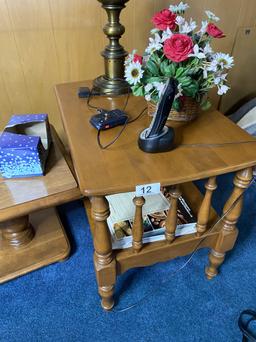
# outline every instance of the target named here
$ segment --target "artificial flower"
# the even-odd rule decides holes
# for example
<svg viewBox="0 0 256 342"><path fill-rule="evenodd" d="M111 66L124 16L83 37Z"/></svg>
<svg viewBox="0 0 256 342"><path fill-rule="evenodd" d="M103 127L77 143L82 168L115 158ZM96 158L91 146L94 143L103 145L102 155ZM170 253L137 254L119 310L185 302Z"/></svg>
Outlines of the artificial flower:
<svg viewBox="0 0 256 342"><path fill-rule="evenodd" d="M234 58L228 54L222 53L216 53L212 62L213 67L215 63L216 66L220 66L221 69L229 69L233 67L234 63Z"/></svg>
<svg viewBox="0 0 256 342"><path fill-rule="evenodd" d="M133 50L128 56L126 59L124 64L127 65L128 65L133 61L134 57L135 54L137 50Z"/></svg>
<svg viewBox="0 0 256 342"><path fill-rule="evenodd" d="M208 21L206 20L201 22L201 27L199 33L202 35L206 33L206 30L208 25Z"/></svg>
<svg viewBox="0 0 256 342"><path fill-rule="evenodd" d="M145 91L148 92L153 89L153 84L152 83L148 83L145 87Z"/></svg>
<svg viewBox="0 0 256 342"><path fill-rule="evenodd" d="M222 95L226 93L226 92L231 88L227 86L228 85L223 84L219 86L218 87L218 93L217 91L218 95Z"/></svg>
<svg viewBox="0 0 256 342"><path fill-rule="evenodd" d="M139 62L141 65L143 61L143 57L137 54L134 54L133 61L134 62Z"/></svg>
<svg viewBox="0 0 256 342"><path fill-rule="evenodd" d="M225 35L215 24L211 23L210 22L207 26L206 31L207 32L209 36L211 36L215 38L221 38L225 37Z"/></svg>
<svg viewBox="0 0 256 342"><path fill-rule="evenodd" d="M183 97L183 92L182 85L179 83L177 87L177 92L174 98L174 100L175 100L181 97L182 95Z"/></svg>
<svg viewBox="0 0 256 342"><path fill-rule="evenodd" d="M193 52L193 43L192 38L188 36L183 34L173 34L171 37L164 42L164 49L163 47L164 54L167 58L174 62L181 62L189 58L189 54Z"/></svg>
<svg viewBox="0 0 256 342"><path fill-rule="evenodd" d="M165 82L153 82L153 84L157 91L158 91L159 97L161 96L165 86Z"/></svg>
<svg viewBox="0 0 256 342"><path fill-rule="evenodd" d="M169 9L174 13L182 13L186 11L189 7L189 5L185 3L181 2L177 5L170 5Z"/></svg>
<svg viewBox="0 0 256 342"><path fill-rule="evenodd" d="M189 54L189 57L195 57L199 59L203 59L207 57L205 55L202 51L201 53L198 45L199 44L195 44L193 48L193 53Z"/></svg>
<svg viewBox="0 0 256 342"><path fill-rule="evenodd" d="M225 81L226 81L227 74L217 74L214 79L214 84L217 85L218 85L224 82Z"/></svg>
<svg viewBox="0 0 256 342"><path fill-rule="evenodd" d="M185 21L185 18L181 16L177 16L176 19L176 24L179 26L183 25Z"/></svg>
<svg viewBox="0 0 256 342"><path fill-rule="evenodd" d="M152 54L154 51L159 50L161 49L163 45L162 44L162 40L159 34L156 33L154 36L154 38L150 37L149 40L150 43L149 44L145 51L149 54Z"/></svg>
<svg viewBox="0 0 256 342"><path fill-rule="evenodd" d="M167 78L172 77L176 79L178 85L173 106L177 110L181 109L187 96L191 97L201 104L202 108L205 108L205 98L208 92L211 88L216 87L219 95L225 94L229 88L227 81L227 70L233 66L234 62L233 57L224 53L215 53L211 46L212 41L211 37L222 38L225 34L216 26L216 22L220 19L213 13L206 10L207 20L202 21L198 30L196 29L197 24L192 18L186 21L183 14L189 6L182 2L179 4L170 6L170 9L165 9L155 14L152 19L155 27L151 32L149 43L144 52L143 57L137 54L135 50L129 55L125 63L125 76L128 83L132 86L132 90L135 96L139 96L144 95L146 100L157 104L164 88Z"/></svg>
<svg viewBox="0 0 256 342"><path fill-rule="evenodd" d="M168 9L161 10L163 11L158 12L153 16L152 21L156 28L160 29L161 30L165 30L168 28L170 28L172 30L174 30L176 26L175 19L176 21L176 14L172 12Z"/></svg>
<svg viewBox="0 0 256 342"><path fill-rule="evenodd" d="M143 75L144 70L142 70L142 67L140 63L138 62L131 62L130 64L126 66L125 73L125 78L129 84L134 85L136 85L141 79Z"/></svg>
<svg viewBox="0 0 256 342"><path fill-rule="evenodd" d="M209 43L210 42L207 42L204 47L203 49L203 53L206 55L209 55L213 53L213 51Z"/></svg>
<svg viewBox="0 0 256 342"><path fill-rule="evenodd" d="M208 10L205 11L205 12L209 20L216 22L220 20L220 18L218 17L212 12Z"/></svg>
<svg viewBox="0 0 256 342"><path fill-rule="evenodd" d="M189 22L185 21L184 24L181 25L179 29L179 32L183 34L186 34L192 32L197 26L196 22L192 20L192 17Z"/></svg>
<svg viewBox="0 0 256 342"><path fill-rule="evenodd" d="M162 40L161 41L163 42L167 39L171 37L173 34L173 33L168 27L164 32L163 30L162 36Z"/></svg>

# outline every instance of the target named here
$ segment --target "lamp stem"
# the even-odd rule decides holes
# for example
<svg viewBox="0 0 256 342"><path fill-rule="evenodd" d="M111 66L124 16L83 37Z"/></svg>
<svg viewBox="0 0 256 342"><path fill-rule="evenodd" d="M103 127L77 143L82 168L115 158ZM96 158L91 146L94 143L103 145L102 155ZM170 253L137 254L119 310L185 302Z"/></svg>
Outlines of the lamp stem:
<svg viewBox="0 0 256 342"><path fill-rule="evenodd" d="M122 9L125 8L125 3L130 0L97 0L102 3L102 7L106 10L108 18L108 23L104 26L103 30L109 40L109 43L101 54L104 58L105 74L99 77L94 80L94 88L99 92L106 94L124 94L130 91L129 85L124 79L124 63L127 53L124 49L122 45L120 45L119 40L125 31L125 27L121 24L119 20Z"/></svg>

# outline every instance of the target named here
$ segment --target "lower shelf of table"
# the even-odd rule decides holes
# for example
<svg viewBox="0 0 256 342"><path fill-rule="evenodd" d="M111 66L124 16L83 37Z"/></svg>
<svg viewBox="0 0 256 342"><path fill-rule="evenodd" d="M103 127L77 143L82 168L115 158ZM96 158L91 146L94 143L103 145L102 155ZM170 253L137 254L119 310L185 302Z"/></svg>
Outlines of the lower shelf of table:
<svg viewBox="0 0 256 342"><path fill-rule="evenodd" d="M30 221L35 231L35 235L32 241L27 245L15 251L13 248L5 248L0 251L0 284L52 263L63 260L69 255L70 249L70 245L63 227L61 223L55 208L52 208L36 212L30 215Z"/></svg>
<svg viewBox="0 0 256 342"><path fill-rule="evenodd" d="M172 259L178 256L182 256L191 253L198 245L198 248L213 246L219 234L220 226L218 225L210 232L206 232L207 237L197 237L196 234L192 234L176 238L171 244L167 244L166 241L152 242L153 243L144 244L142 249L138 254L134 253L132 248L129 248L121 250L115 250L114 253L117 264L117 273L121 274L131 268L150 265L155 263ZM193 183L186 183L181 185L182 194L189 204L196 217L198 213L203 197L197 188ZM90 210L91 208L89 200L85 200L85 206L92 233L94 232L94 223L91 217ZM211 227L216 221L218 217L217 214L213 208L211 207L208 226Z"/></svg>

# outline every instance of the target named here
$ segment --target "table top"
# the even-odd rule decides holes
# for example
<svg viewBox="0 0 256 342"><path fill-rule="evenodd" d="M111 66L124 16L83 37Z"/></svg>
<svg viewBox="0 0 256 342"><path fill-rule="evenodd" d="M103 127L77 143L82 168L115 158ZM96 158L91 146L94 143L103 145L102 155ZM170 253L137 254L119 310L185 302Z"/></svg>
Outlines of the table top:
<svg viewBox="0 0 256 342"><path fill-rule="evenodd" d="M78 188L77 183L61 151L61 147L57 135L52 128L53 141L47 163L46 175L38 177L14 179L6 179L0 178L0 209L1 221L25 214L29 213L33 211L60 204L66 201L78 198L80 197L80 192Z"/></svg>
<svg viewBox="0 0 256 342"><path fill-rule="evenodd" d="M145 153L138 148L137 141L139 133L149 125L151 119L146 115L133 123L129 124L116 143L106 150L101 150L97 144L97 131L89 124L89 118L96 112L87 107L86 100L77 98L77 89L82 86L92 86L90 81L70 83L56 85L56 93L61 111L62 118L70 147L73 161L81 191L87 196L98 195L103 195L134 190L136 185L159 182L163 185L172 185L235 171L256 165L256 140L219 112L204 112L194 121L176 130L177 142L177 148L169 152L153 154ZM94 97L91 102L95 106L111 109L123 107L126 99L126 94L115 98L101 97ZM147 103L140 97L135 97L131 95L126 110L130 117L136 117ZM120 127L102 132L102 144L112 141L119 131ZM251 141L253 143L231 144L217 146L186 146L192 144L216 144Z"/></svg>

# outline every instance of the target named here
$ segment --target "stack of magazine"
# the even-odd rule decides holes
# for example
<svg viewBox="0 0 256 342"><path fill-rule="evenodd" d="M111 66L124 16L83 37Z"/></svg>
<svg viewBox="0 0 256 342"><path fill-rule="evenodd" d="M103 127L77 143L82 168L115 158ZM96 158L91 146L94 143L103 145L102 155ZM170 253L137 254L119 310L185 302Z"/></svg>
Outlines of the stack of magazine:
<svg viewBox="0 0 256 342"><path fill-rule="evenodd" d="M110 207L110 215L107 221L109 229L111 233L113 249L122 249L132 247L132 229L135 212L135 206L132 199L136 196L134 192L129 192L106 196ZM158 194L152 195L145 197L145 203L143 207L143 222L144 228L143 243L147 243L157 241L165 240L165 224L169 208L170 208L170 193L171 187L166 187ZM177 221L177 226L175 236L178 236L195 233L196 231L196 220L195 216L186 200L181 195L178 200Z"/></svg>

